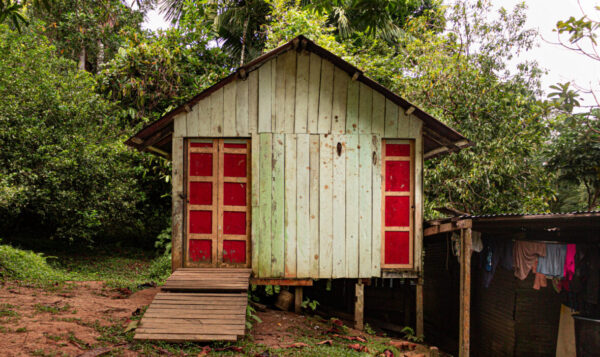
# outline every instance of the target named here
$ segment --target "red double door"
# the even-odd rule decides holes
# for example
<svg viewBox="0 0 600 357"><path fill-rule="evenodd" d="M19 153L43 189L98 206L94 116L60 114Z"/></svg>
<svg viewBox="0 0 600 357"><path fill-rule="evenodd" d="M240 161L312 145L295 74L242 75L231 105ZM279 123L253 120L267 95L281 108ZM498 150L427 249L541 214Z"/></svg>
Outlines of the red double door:
<svg viewBox="0 0 600 357"><path fill-rule="evenodd" d="M250 188L250 141L243 139L188 139L186 147L187 164L186 187L187 191L186 220L185 266L190 267L210 266L215 267L248 267L250 259Z"/></svg>

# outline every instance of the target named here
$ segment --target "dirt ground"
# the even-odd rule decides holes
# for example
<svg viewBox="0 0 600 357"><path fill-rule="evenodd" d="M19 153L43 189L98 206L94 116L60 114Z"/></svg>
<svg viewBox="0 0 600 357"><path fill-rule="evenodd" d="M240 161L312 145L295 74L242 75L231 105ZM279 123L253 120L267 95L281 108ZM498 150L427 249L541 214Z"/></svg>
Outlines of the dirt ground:
<svg viewBox="0 0 600 357"><path fill-rule="evenodd" d="M69 286L51 291L12 284L0 285L0 356L95 356L102 351L99 347L101 341L112 355L129 356L136 356L144 353L130 350L128 344L108 338L102 332L116 326L125 327L131 322L131 318L152 301L159 288L150 288L131 294L127 291L120 291L106 288L102 282L77 282ZM329 325L313 318L288 312L268 310L256 313L263 322L254 324L251 334L253 343L275 348L289 347L304 337L319 337ZM351 329L344 330L344 336L360 336L362 332ZM407 352L406 356L415 355L426 350L424 346L417 346L416 352Z"/></svg>

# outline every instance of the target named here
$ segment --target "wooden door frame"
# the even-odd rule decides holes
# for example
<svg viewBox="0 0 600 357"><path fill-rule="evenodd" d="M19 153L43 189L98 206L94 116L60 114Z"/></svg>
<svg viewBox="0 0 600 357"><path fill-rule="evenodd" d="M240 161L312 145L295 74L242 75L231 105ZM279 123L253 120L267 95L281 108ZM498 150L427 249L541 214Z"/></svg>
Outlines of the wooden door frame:
<svg viewBox="0 0 600 357"><path fill-rule="evenodd" d="M231 267L246 268L251 266L251 192L251 138L246 138L184 137L183 178L184 183L183 192L184 197L183 214L183 242L182 246L183 262L182 267ZM194 239L189 231L189 212L192 206L189 202L189 188L190 182L212 182L212 204L210 208L212 212L212 234L201 234L197 239L211 239L211 263L195 262L189 259L189 239ZM225 209L223 202L224 186L225 182L238 182L246 184L246 206L242 209L237 206L229 207L233 211L241 211L246 212L246 233L244 239L226 239L223 230L223 217ZM190 163L189 156L192 152L209 153L213 154L212 167L212 181L205 177L195 180L190 180ZM245 153L247 157L246 162L246 178L224 178L224 153ZM223 244L224 240L244 240L246 244L246 260L245 264L226 263L222 261ZM224 148L225 142L242 142L246 143L246 149L236 149ZM191 142L212 142L212 148L191 148ZM209 209L208 207L200 206L199 208Z"/></svg>

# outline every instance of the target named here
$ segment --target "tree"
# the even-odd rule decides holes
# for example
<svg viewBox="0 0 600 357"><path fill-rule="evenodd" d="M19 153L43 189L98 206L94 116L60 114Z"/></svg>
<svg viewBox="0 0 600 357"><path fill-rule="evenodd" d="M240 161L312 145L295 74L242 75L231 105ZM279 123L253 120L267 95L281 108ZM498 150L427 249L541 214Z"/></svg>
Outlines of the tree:
<svg viewBox="0 0 600 357"><path fill-rule="evenodd" d="M209 47L209 38L197 32L186 33L178 29L170 29L153 37L132 39L121 48L111 61L107 62L97 77L99 85L97 89L109 99L118 104L121 109L121 127L128 132L132 132L132 127L138 129L143 125L158 118L179 104L189 99L211 84L229 73L228 58L219 47Z"/></svg>
<svg viewBox="0 0 600 357"><path fill-rule="evenodd" d="M77 70L76 62L58 56L56 49L45 37L39 35L42 25L32 19L32 24L20 34L0 24L0 135L0 216L0 229L6 239L15 234L66 242L83 243L144 238L155 235L164 227L168 201L155 196L154 192L164 193L167 189L166 183L148 182L144 177L143 156L126 148L122 143L125 137L120 135L115 106L95 93L96 82L90 73Z"/></svg>
<svg viewBox="0 0 600 357"><path fill-rule="evenodd" d="M79 70L86 70L96 73L104 62L111 59L117 52L120 46L130 37L142 36L140 28L147 6L134 10L119 0L54 0L50 8L34 7L29 12L29 16L44 21L46 26L40 28L43 34L49 38L56 47L61 56L77 61Z"/></svg>
<svg viewBox="0 0 600 357"><path fill-rule="evenodd" d="M553 176L546 171L543 165L542 149L548 137L547 118L548 106L539 100L541 71L535 63L522 63L514 74L507 70L508 60L531 47L536 32L523 28L525 22L524 7L519 5L511 12L502 9L495 20L490 20L491 3L484 1L473 4L459 2L442 15L446 20L444 29L433 28L427 17L411 18L403 28L405 34L392 44L374 35L365 35L362 41L340 40L335 27L328 23L328 14L324 13L316 18L300 8L274 7L274 20L268 28L268 49L301 33L307 33L311 39L364 70L366 74L427 111L474 141L477 146L427 162L425 173L426 214L431 218L435 213L432 208L447 206L474 214L513 212L539 212L548 210L548 203L554 195L551 185Z"/></svg>
<svg viewBox="0 0 600 357"><path fill-rule="evenodd" d="M550 87L553 91L548 95L554 106L554 115L552 123L553 135L547 150L549 170L558 174L558 183L559 193L555 206L559 209L570 208L591 210L600 206L600 98L593 88L587 88L575 85L576 90L570 90L570 83L558 84ZM600 62L597 39L600 28L600 21L593 19L584 12L580 4L583 15L579 18L571 17L564 21L558 21L555 30L558 34L558 44L566 48L596 61ZM595 103L591 105L582 105L580 101L580 92L588 93L594 98ZM600 7L596 5L595 9L600 11ZM568 35L567 40L562 35Z"/></svg>

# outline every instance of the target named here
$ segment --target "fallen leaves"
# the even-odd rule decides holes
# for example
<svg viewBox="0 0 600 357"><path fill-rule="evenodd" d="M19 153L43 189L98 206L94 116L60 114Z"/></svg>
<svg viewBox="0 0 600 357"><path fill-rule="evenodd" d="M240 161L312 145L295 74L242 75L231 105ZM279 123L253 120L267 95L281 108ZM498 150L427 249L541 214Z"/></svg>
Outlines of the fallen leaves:
<svg viewBox="0 0 600 357"><path fill-rule="evenodd" d="M354 343L356 344L349 344L347 347L356 351L361 352L369 353L369 350L367 346L362 345L358 343Z"/></svg>
<svg viewBox="0 0 600 357"><path fill-rule="evenodd" d="M405 341L396 341L392 340L388 343L392 346L399 349L400 350L415 350L417 346L415 343L413 343Z"/></svg>

